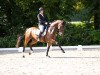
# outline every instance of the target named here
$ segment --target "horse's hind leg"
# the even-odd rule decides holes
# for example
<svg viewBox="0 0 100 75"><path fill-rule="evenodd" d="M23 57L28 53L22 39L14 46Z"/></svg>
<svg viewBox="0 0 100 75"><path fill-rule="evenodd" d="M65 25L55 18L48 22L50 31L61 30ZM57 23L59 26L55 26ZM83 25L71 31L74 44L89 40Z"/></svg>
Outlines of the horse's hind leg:
<svg viewBox="0 0 100 75"><path fill-rule="evenodd" d="M32 48L35 43L36 45L37 41L37 40L32 41L34 40L32 40L30 44L30 48L31 52L30 50L29 55L30 55L34 52Z"/></svg>
<svg viewBox="0 0 100 75"><path fill-rule="evenodd" d="M23 49L23 58L25 58L24 51L25 53L25 48L27 45L30 39L29 38L25 38Z"/></svg>
<svg viewBox="0 0 100 75"><path fill-rule="evenodd" d="M33 41L32 38L29 42L31 52L32 51L34 50L32 48L33 44L32 45Z"/></svg>

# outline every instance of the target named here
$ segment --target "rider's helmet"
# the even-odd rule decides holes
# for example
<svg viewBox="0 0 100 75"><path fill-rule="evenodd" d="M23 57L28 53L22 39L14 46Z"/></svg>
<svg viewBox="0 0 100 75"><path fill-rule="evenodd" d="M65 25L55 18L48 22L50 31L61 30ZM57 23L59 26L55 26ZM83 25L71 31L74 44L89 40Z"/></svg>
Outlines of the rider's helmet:
<svg viewBox="0 0 100 75"><path fill-rule="evenodd" d="M40 7L39 10L40 11L44 10L43 7Z"/></svg>

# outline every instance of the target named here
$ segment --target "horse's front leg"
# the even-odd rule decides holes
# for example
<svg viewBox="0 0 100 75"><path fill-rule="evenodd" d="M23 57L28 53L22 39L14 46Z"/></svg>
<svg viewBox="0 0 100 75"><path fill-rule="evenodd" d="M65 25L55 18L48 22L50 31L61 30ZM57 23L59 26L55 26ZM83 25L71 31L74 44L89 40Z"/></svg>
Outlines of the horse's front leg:
<svg viewBox="0 0 100 75"><path fill-rule="evenodd" d="M25 53L25 46L23 46L23 58L25 58L24 51Z"/></svg>
<svg viewBox="0 0 100 75"><path fill-rule="evenodd" d="M49 53L50 46L47 42L48 45L46 55L47 57L51 57L47 54Z"/></svg>
<svg viewBox="0 0 100 75"><path fill-rule="evenodd" d="M57 45L58 45L62 52L65 53L65 52L61 46L57 41L56 44Z"/></svg>

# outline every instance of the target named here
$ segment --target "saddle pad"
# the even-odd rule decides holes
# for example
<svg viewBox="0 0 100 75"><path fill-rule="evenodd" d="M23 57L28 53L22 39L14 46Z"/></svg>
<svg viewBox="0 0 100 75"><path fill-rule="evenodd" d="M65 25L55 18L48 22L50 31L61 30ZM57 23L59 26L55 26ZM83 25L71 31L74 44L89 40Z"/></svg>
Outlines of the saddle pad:
<svg viewBox="0 0 100 75"><path fill-rule="evenodd" d="M32 32L33 34L38 35L40 34L40 30L38 29L34 29ZM46 29L42 35L43 36L47 35L46 34Z"/></svg>
<svg viewBox="0 0 100 75"><path fill-rule="evenodd" d="M46 28L44 32L42 35L43 36L47 35L46 34Z"/></svg>
<svg viewBox="0 0 100 75"><path fill-rule="evenodd" d="M34 29L32 32L33 34L38 35L40 34L40 30L38 29Z"/></svg>

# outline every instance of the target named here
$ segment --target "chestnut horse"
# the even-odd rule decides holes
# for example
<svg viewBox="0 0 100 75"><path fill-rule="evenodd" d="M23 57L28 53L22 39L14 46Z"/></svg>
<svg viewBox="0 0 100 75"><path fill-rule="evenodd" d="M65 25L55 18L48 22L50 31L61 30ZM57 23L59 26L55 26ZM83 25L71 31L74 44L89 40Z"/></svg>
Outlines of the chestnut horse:
<svg viewBox="0 0 100 75"><path fill-rule="evenodd" d="M54 44L58 45L63 53L65 53L65 52L62 48L58 43L56 40L57 33L58 34L61 36L63 36L64 30L64 21L62 20L57 20L53 22L52 22L50 26L48 28L48 30L47 30L45 35L43 36L41 36L40 41L40 42L47 43L48 47L47 48L46 56L50 57L48 54L49 50L51 45ZM29 55L33 52L33 48L32 50L33 45L37 43L38 41L38 36L40 32L41 31L37 28L35 27L31 27L27 29L26 30L24 36L24 40L23 53L23 57L25 57L24 53L25 49L25 48L27 45L29 43L31 51L30 50ZM19 47L19 44L23 37L21 36L19 36L17 42L16 47Z"/></svg>

